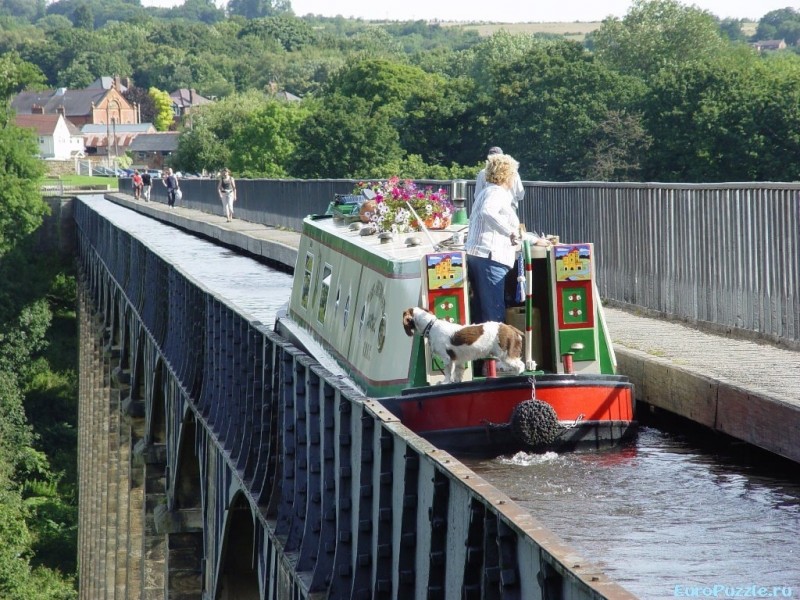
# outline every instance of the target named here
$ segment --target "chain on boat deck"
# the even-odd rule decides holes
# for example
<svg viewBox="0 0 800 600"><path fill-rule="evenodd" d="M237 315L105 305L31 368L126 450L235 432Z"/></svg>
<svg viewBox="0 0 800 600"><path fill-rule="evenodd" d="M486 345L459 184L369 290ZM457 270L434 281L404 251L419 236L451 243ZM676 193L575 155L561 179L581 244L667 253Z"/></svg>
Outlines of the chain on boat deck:
<svg viewBox="0 0 800 600"><path fill-rule="evenodd" d="M629 310L606 306L604 310L617 357L620 373L629 376L636 386L636 398L687 418L800 463L800 377L800 352L768 344L705 332L675 321L645 316ZM162 203L134 201L130 195L106 194L108 199L232 246L293 266L300 237L299 233L239 220L227 222L224 216L178 207L171 209Z"/></svg>

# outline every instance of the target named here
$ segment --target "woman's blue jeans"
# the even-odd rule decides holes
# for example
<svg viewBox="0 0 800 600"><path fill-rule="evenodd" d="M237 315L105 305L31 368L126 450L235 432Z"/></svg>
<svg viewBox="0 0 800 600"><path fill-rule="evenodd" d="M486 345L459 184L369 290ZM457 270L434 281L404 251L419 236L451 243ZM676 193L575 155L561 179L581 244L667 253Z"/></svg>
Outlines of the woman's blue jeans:
<svg viewBox="0 0 800 600"><path fill-rule="evenodd" d="M488 258L468 255L467 260L468 276L473 295L471 306L472 310L471 319L472 323L481 323L489 321L504 322L506 308L504 295L505 277L511 268Z"/></svg>

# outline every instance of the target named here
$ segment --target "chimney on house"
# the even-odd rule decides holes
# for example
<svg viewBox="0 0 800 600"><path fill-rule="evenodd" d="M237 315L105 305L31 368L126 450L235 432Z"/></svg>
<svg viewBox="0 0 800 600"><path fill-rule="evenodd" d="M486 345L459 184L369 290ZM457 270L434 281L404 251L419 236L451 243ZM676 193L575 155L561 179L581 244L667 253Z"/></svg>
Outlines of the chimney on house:
<svg viewBox="0 0 800 600"><path fill-rule="evenodd" d="M31 108L31 114L44 114L43 111L43 106L42 106L38 104L33 104Z"/></svg>
<svg viewBox="0 0 800 600"><path fill-rule="evenodd" d="M189 90L189 101L190 105L194 106L194 98L196 93L195 89L191 88Z"/></svg>
<svg viewBox="0 0 800 600"><path fill-rule="evenodd" d="M114 78L114 83L113 87L117 91L121 93L122 92L121 85L121 79L119 75L115 75Z"/></svg>
<svg viewBox="0 0 800 600"><path fill-rule="evenodd" d="M59 115L65 116L65 109L63 105L59 105L56 110Z"/></svg>

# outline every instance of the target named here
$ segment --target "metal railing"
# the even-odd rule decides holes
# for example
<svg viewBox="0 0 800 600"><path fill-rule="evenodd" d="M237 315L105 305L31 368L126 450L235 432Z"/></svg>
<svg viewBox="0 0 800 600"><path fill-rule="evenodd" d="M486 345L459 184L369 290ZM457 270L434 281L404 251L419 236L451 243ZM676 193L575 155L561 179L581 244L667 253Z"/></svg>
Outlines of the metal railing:
<svg viewBox="0 0 800 600"><path fill-rule="evenodd" d="M576 182L570 183L525 182L525 198L519 205L520 218L529 230L559 235L562 242L594 242L600 294L604 299L725 332L731 331L800 348L800 184L760 183L689 184ZM305 215L324 212L337 193L350 193L354 180L239 180L237 215L244 220L299 230ZM189 179L182 181L184 207L223 215L214 180ZM165 202L164 187L155 181L154 198ZM471 208L474 183L469 182L467 208ZM130 180L120 180L120 190L130 189ZM448 185L452 182L431 181L435 185Z"/></svg>

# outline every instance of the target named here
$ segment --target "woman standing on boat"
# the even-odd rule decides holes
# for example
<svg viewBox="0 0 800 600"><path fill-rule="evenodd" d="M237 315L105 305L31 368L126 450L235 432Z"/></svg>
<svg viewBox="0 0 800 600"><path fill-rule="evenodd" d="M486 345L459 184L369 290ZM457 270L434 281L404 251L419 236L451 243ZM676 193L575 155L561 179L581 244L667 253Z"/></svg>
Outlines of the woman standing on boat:
<svg viewBox="0 0 800 600"><path fill-rule="evenodd" d="M469 230L465 246L469 281L472 289L472 322L479 323L490 321L504 322L506 309L504 295L505 277L514 265L517 242L519 238L519 220L513 207L513 185L518 173L518 162L507 154L491 154L487 159L485 173L486 185L476 198L470 218Z"/></svg>

